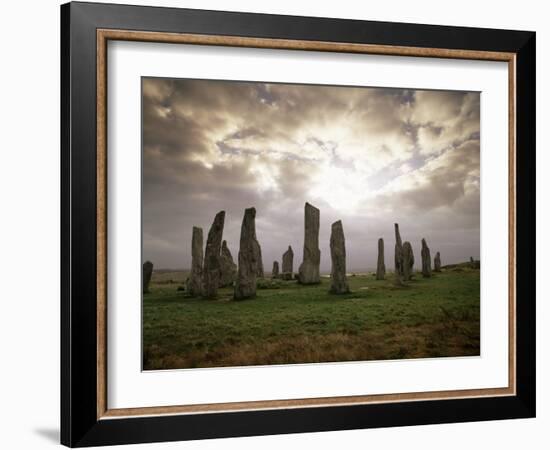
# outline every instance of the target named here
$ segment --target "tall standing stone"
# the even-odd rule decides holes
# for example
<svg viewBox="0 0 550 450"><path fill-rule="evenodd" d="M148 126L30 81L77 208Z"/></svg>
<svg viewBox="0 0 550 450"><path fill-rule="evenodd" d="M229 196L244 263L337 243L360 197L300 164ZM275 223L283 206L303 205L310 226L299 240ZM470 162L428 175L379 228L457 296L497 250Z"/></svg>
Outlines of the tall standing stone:
<svg viewBox="0 0 550 450"><path fill-rule="evenodd" d="M216 215L213 223L209 231L205 251L203 271L202 296L205 298L213 298L217 296L217 291L220 284L221 276L221 264L220 257L225 215L225 211L219 211Z"/></svg>
<svg viewBox="0 0 550 450"><path fill-rule="evenodd" d="M282 257L282 278L285 280L293 280L293 258L294 254L291 246L289 246L287 250Z"/></svg>
<svg viewBox="0 0 550 450"><path fill-rule="evenodd" d="M234 262L232 255L227 245L226 240L223 240L221 249L220 258L220 271L221 269L220 283L219 287L223 287L232 286L236 278L237 270L237 266Z"/></svg>
<svg viewBox="0 0 550 450"><path fill-rule="evenodd" d="M320 282L320 259L319 238L320 216L320 210L306 202L305 207L305 225L304 238L303 261L299 268L299 282L302 284L315 284Z"/></svg>
<svg viewBox="0 0 550 450"><path fill-rule="evenodd" d="M261 247L257 239L256 238L255 244L257 256L256 257L258 262L257 265L257 277L262 278L264 278L265 274L264 273L263 261L262 256Z"/></svg>
<svg viewBox="0 0 550 450"><path fill-rule="evenodd" d="M379 280L384 280L385 278L385 273L384 252L384 242L382 238L379 238L378 243L378 253L377 266L376 279Z"/></svg>
<svg viewBox="0 0 550 450"><path fill-rule="evenodd" d="M414 260L414 256L412 247L410 242L406 241L403 245L403 281L407 281L411 280L413 274Z"/></svg>
<svg viewBox="0 0 550 450"><path fill-rule="evenodd" d="M235 284L234 299L239 300L256 297L256 281L258 270L258 251L259 245L256 238L255 223L256 210L252 207L245 210L241 230L239 254L238 255L238 271L237 280Z"/></svg>
<svg viewBox="0 0 550 450"><path fill-rule="evenodd" d="M430 251L429 247L428 247L425 239L423 237L422 242L421 256L422 262L422 275L426 278L431 277L431 260Z"/></svg>
<svg viewBox="0 0 550 450"><path fill-rule="evenodd" d="M395 231L395 241L396 239L395 248L395 270L394 274L395 276L395 282L398 286L403 284L404 265L403 264L403 246L399 230L399 226L396 222L394 225Z"/></svg>
<svg viewBox="0 0 550 450"><path fill-rule="evenodd" d="M346 259L345 238L342 223L340 220L332 224L330 240L330 248L332 264L331 275L331 286L329 292L333 294L344 294L350 292L346 274Z"/></svg>
<svg viewBox="0 0 550 450"><path fill-rule="evenodd" d="M149 285L152 277L153 267L153 263L149 261L146 261L143 265L143 293L149 293Z"/></svg>
<svg viewBox="0 0 550 450"><path fill-rule="evenodd" d="M202 228L196 227L194 226L192 230L191 257L192 255L191 272L187 284L187 291L192 296L197 296L202 294L202 282L203 262L204 258L203 251L203 232Z"/></svg>
<svg viewBox="0 0 550 450"><path fill-rule="evenodd" d="M434 272L441 272L441 263L440 252L438 251L434 259Z"/></svg>
<svg viewBox="0 0 550 450"><path fill-rule="evenodd" d="M274 261L273 263L272 274L272 279L274 279L279 278L279 265L278 261Z"/></svg>

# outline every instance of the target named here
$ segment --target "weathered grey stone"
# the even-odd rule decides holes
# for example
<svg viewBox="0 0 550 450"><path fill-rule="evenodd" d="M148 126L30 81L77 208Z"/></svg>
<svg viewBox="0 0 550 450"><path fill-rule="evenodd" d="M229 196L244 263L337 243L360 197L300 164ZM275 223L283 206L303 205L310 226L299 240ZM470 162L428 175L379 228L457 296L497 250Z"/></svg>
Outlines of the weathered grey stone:
<svg viewBox="0 0 550 450"><path fill-rule="evenodd" d="M434 272L441 272L441 263L440 252L438 251L434 259Z"/></svg>
<svg viewBox="0 0 550 450"><path fill-rule="evenodd" d="M262 278L264 278L265 274L264 273L263 261L262 256L261 247L257 239L257 237L255 241L255 246L257 254L256 258L258 262L257 277Z"/></svg>
<svg viewBox="0 0 550 450"><path fill-rule="evenodd" d="M152 277L153 269L153 263L149 261L146 261L143 265L143 293L149 293L149 285Z"/></svg>
<svg viewBox="0 0 550 450"><path fill-rule="evenodd" d="M241 230L239 254L238 255L238 269L237 280L235 284L234 295L234 300L239 300L256 297L256 280L258 272L258 259L259 255L258 251L259 245L256 238L255 223L256 210L252 207L245 210Z"/></svg>
<svg viewBox="0 0 550 450"><path fill-rule="evenodd" d="M331 284L329 292L333 294L341 294L350 293L346 275L346 259L345 238L342 223L340 220L332 224L330 240L330 248L332 264L331 275Z"/></svg>
<svg viewBox="0 0 550 450"><path fill-rule="evenodd" d="M384 242L382 238L379 238L378 243L378 253L377 266L376 279L379 280L384 280L385 278L385 273L384 252Z"/></svg>
<svg viewBox="0 0 550 450"><path fill-rule="evenodd" d="M395 248L395 268L394 272L395 282L396 285L403 285L404 266L403 263L403 247L401 238L399 230L399 226L396 222L394 225L395 231L395 241L396 239Z"/></svg>
<svg viewBox="0 0 550 450"><path fill-rule="evenodd" d="M221 266L220 261L221 245L224 225L225 211L219 211L216 215L213 223L209 231L205 251L202 279L202 296L205 298L215 298L217 295L217 291L220 284L221 276Z"/></svg>
<svg viewBox="0 0 550 450"><path fill-rule="evenodd" d="M279 278L279 265L278 261L274 261L273 263L272 274L272 278L274 279Z"/></svg>
<svg viewBox="0 0 550 450"><path fill-rule="evenodd" d="M287 280L293 280L293 258L294 254L290 245L287 250L282 257L282 279Z"/></svg>
<svg viewBox="0 0 550 450"><path fill-rule="evenodd" d="M192 232L191 254L192 258L190 275L187 281L187 292L192 296L197 296L201 295L202 289L202 282L203 262L204 258L203 251L203 232L202 228L196 227L194 225Z"/></svg>
<svg viewBox="0 0 550 450"><path fill-rule="evenodd" d="M237 272L237 266L234 262L232 255L227 245L226 240L223 240L221 249L220 258L220 269L221 273L220 278L220 283L219 287L223 287L232 286L236 278Z"/></svg>
<svg viewBox="0 0 550 450"><path fill-rule="evenodd" d="M421 256L422 264L422 275L426 278L431 277L431 260L430 251L429 247L428 247L425 239L423 237L422 242Z"/></svg>
<svg viewBox="0 0 550 450"><path fill-rule="evenodd" d="M414 260L414 256L412 247L410 242L406 241L403 245L403 281L407 281L411 280L413 274Z"/></svg>
<svg viewBox="0 0 550 450"><path fill-rule="evenodd" d="M320 261L319 238L320 214L319 209L306 202L305 207L304 247L303 252L303 261L299 268L299 282L302 284L316 284L320 282Z"/></svg>

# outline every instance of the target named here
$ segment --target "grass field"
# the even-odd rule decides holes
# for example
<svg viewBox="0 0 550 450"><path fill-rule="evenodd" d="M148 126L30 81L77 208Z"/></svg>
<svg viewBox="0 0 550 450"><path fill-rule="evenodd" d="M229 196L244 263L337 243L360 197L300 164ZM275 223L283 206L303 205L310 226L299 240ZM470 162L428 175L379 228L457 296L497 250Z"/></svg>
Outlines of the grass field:
<svg viewBox="0 0 550 450"><path fill-rule="evenodd" d="M217 300L190 298L177 289L187 274L183 272L154 273L150 294L143 295L143 369L160 369L347 361L480 355L480 328L479 315L480 271L462 265L425 279L418 273L406 288L393 286L390 274L385 281L376 281L372 275L350 276L348 280L352 293L340 296L328 294L330 280L324 277L320 285L302 286L292 282L264 280L256 299L237 302L232 301L232 288L221 289Z"/></svg>

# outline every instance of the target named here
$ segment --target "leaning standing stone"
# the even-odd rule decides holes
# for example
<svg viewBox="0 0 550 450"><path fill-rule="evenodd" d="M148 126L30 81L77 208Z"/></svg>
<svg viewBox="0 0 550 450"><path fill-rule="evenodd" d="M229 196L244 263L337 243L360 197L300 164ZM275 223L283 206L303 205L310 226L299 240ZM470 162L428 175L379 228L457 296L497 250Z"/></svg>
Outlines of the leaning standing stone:
<svg viewBox="0 0 550 450"><path fill-rule="evenodd" d="M378 241L378 253L377 266L376 279L379 280L384 280L385 276L384 250L384 242L382 238L381 237Z"/></svg>
<svg viewBox="0 0 550 450"><path fill-rule="evenodd" d="M245 210L241 229L240 246L238 257L238 271L237 280L235 284L234 299L239 300L256 297L256 279L258 271L258 250L259 245L256 240L255 221L256 210L252 207Z"/></svg>
<svg viewBox="0 0 550 450"><path fill-rule="evenodd" d="M143 293L149 293L149 285L152 277L153 267L153 263L149 261L146 261L143 265Z"/></svg>
<svg viewBox="0 0 550 450"><path fill-rule="evenodd" d="M345 238L342 223L340 220L332 224L330 242L330 249L332 262L331 277L331 286L329 292L333 294L342 294L349 293L349 288L346 275L346 259Z"/></svg>
<svg viewBox="0 0 550 450"><path fill-rule="evenodd" d="M437 252L435 257L434 260L434 272L441 272L441 265L440 252Z"/></svg>
<svg viewBox="0 0 550 450"><path fill-rule="evenodd" d="M423 237L422 242L421 256L422 262L422 273L423 277L431 277L431 261L430 250L427 245L426 241Z"/></svg>
<svg viewBox="0 0 550 450"><path fill-rule="evenodd" d="M399 226L396 222L394 225L395 231L395 237L396 241L395 246L395 270L394 274L395 276L395 282L398 286L403 284L403 273L404 275L403 266L403 247L401 238L399 230Z"/></svg>
<svg viewBox="0 0 550 450"><path fill-rule="evenodd" d="M221 211L216 215L213 223L209 231L206 245L203 272L202 295L205 298L213 298L217 296L217 291L220 284L221 276L221 269L220 259L221 245L224 225L225 211Z"/></svg>
<svg viewBox="0 0 550 450"><path fill-rule="evenodd" d="M274 261L273 263L272 274L272 278L274 279L279 278L279 265L278 261Z"/></svg>
<svg viewBox="0 0 550 450"><path fill-rule="evenodd" d="M304 238L303 261L299 268L299 282L302 284L316 284L320 282L320 261L319 238L320 216L320 210L306 202L305 207L305 227Z"/></svg>
<svg viewBox="0 0 550 450"><path fill-rule="evenodd" d="M413 274L414 260L414 256L412 247L410 242L406 241L403 245L403 281L407 281L411 280Z"/></svg>
<svg viewBox="0 0 550 450"><path fill-rule="evenodd" d="M282 279L287 280L293 280L293 258L294 254L291 246L289 246L287 250L282 257Z"/></svg>
<svg viewBox="0 0 550 450"><path fill-rule="evenodd" d="M194 225L192 233L191 255L192 253L191 272L187 284L187 291L192 296L196 296L201 295L202 289L202 281L203 261L204 257L203 252L203 232L202 228L196 227Z"/></svg>
<svg viewBox="0 0 550 450"><path fill-rule="evenodd" d="M227 245L226 240L223 240L221 249L220 258L220 269L221 273L220 278L220 283L219 287L223 287L232 286L236 278L237 270L237 266L234 262L232 255Z"/></svg>

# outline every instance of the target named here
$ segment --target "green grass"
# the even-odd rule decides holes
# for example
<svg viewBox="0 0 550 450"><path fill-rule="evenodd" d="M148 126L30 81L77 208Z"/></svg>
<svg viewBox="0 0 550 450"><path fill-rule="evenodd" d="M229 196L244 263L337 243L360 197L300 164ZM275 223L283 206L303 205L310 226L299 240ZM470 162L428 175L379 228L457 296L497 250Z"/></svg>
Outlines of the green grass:
<svg viewBox="0 0 550 450"><path fill-rule="evenodd" d="M200 367L323 362L479 355L479 302L480 282L479 271L466 267L448 270L424 280L419 273L406 287L394 287L390 275L386 281L377 281L370 275L347 277L352 293L339 296L328 294L330 279L324 278L318 286L302 286L292 281L276 281L257 291L257 298L243 301L232 301L232 288L220 289L218 300L207 300L186 297L185 293L176 290L185 275L182 271L175 277L153 277L150 293L143 296L143 369L166 369Z"/></svg>

